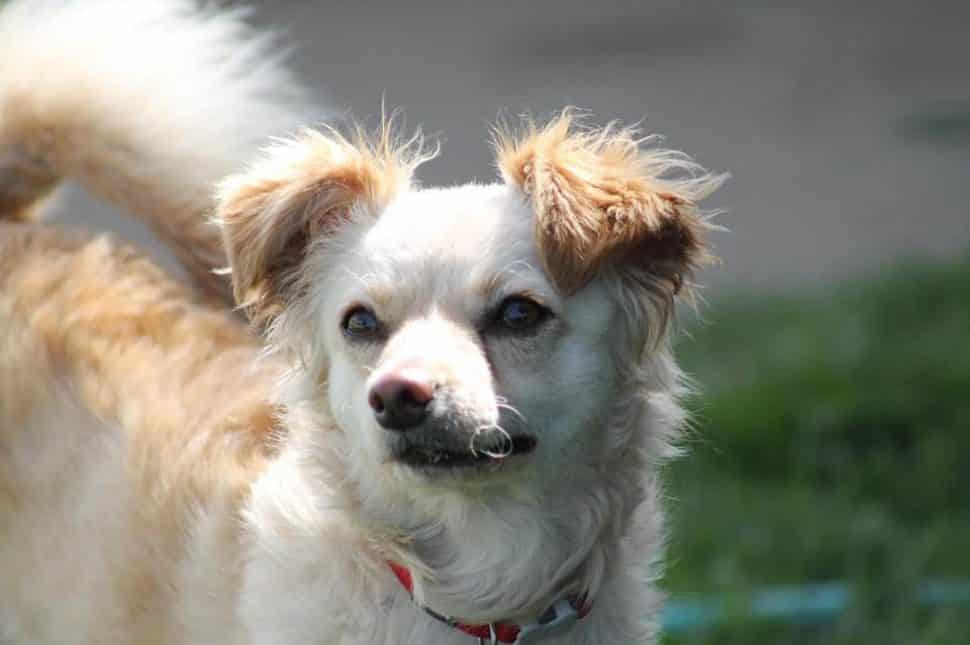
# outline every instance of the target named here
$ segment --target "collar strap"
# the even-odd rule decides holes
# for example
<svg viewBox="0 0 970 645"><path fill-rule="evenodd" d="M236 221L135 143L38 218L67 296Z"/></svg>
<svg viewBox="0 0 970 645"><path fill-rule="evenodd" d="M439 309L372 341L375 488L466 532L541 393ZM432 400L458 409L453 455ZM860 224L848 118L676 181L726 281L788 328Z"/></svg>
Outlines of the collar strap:
<svg viewBox="0 0 970 645"><path fill-rule="evenodd" d="M481 643L505 643L522 644L566 631L578 620L587 616L592 606L586 599L585 594L568 596L547 609L536 622L523 625L507 623L494 623L474 625L462 623L451 617L440 614L427 607L421 606L424 611L434 618L470 635L478 638ZM413 579L409 570L402 565L389 561L388 565L400 583L410 594L413 590Z"/></svg>

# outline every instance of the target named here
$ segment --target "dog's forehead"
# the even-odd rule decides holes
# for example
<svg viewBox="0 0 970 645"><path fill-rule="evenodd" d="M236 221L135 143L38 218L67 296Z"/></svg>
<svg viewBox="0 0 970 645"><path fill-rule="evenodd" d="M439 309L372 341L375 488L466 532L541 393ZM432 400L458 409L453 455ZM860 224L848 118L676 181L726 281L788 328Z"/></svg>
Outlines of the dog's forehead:
<svg viewBox="0 0 970 645"><path fill-rule="evenodd" d="M520 240L530 230L531 216L521 196L513 189L501 184L487 185L469 184L455 187L407 190L387 206L372 232L372 242L399 245L405 237L409 246L420 247L442 246L454 249L457 253L481 246L483 242L498 237Z"/></svg>
<svg viewBox="0 0 970 645"><path fill-rule="evenodd" d="M536 266L532 229L532 215L518 192L504 185L466 185L448 188L409 190L400 195L386 207L361 240L363 254L369 261L383 263L393 272L405 267L409 270L422 265L432 269L468 270L473 273L494 271L513 262Z"/></svg>

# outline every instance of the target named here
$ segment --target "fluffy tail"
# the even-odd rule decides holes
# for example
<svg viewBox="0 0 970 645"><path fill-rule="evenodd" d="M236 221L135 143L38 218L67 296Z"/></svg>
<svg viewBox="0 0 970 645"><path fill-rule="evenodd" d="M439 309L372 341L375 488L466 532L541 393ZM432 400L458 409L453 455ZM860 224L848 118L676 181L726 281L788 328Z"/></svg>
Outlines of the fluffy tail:
<svg viewBox="0 0 970 645"><path fill-rule="evenodd" d="M64 177L73 177L98 196L138 215L166 240L204 289L229 299L228 284L211 270L226 264L219 234L207 221L215 182L240 167L267 135L285 133L309 115L305 93L281 62L284 56L273 35L256 31L245 24L246 11L202 7L194 0L13 0L0 8L0 218L30 219L38 203Z"/></svg>

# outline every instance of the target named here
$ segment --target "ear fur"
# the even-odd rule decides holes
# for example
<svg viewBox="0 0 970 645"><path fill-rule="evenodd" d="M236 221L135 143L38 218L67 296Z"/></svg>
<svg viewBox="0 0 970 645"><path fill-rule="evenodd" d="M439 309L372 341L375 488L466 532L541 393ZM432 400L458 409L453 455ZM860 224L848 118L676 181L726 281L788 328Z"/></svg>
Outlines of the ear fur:
<svg viewBox="0 0 970 645"><path fill-rule="evenodd" d="M221 229L229 261L235 299L255 323L265 323L276 316L292 296L289 292L311 241L320 236L331 236L359 210L375 214L410 183L414 169L433 154L423 152L421 133L401 142L395 138L392 120L385 120L377 136L369 137L358 127L354 139L350 140L334 130L305 130L293 139L280 142L267 149L265 157L244 172L223 181L217 191L216 220Z"/></svg>
<svg viewBox="0 0 970 645"><path fill-rule="evenodd" d="M519 187L528 198L535 213L535 236L546 270L565 294L573 293L586 284L599 270L609 265L667 282L675 294L698 266L711 257L702 236L707 225L694 204L714 191L726 177L709 174L680 153L642 147L651 140L638 138L636 130L611 124L601 129L581 129L575 124L575 111L567 109L542 128L528 120L520 133L513 133L504 125L496 129L494 140L498 167L506 182ZM669 178L670 172L686 173L686 178Z"/></svg>

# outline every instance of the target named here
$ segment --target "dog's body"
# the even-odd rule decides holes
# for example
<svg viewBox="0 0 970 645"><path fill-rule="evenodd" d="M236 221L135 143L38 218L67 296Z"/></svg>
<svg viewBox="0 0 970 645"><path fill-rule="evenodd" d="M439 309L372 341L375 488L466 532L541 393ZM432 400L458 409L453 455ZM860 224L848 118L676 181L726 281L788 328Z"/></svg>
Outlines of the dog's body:
<svg viewBox="0 0 970 645"><path fill-rule="evenodd" d="M232 600L239 592L238 514L248 485L276 449L272 439L273 413L266 397L277 375L271 362L256 363L258 346L244 328L228 315L193 305L191 295L139 256L105 239L74 239L44 226L0 224L0 375L0 566L4 572L0 606L0 633L11 643L234 643Z"/></svg>
<svg viewBox="0 0 970 645"><path fill-rule="evenodd" d="M719 181L706 174L671 182L661 175L693 166L676 155L641 150L627 130L575 133L567 113L546 127L497 137L502 184L419 190L410 178L425 156L418 140L397 144L388 126L372 141L310 131L270 149L265 160L221 184L215 210L226 255L199 222L206 202L200 183L224 171L226 153L193 145L241 140L240 128L208 133L210 114L183 119L185 141L176 146L147 126L164 114L131 116L125 72L107 84L89 75L78 83L69 66L39 85L0 65L0 555L0 641L18 643L474 643L475 637L421 610L419 604L472 625L534 625L551 606L585 615L570 629L544 635L549 643L646 643L654 638L660 600L650 580L661 554L662 526L657 470L681 424L679 376L664 337L674 295L703 254L701 223L691 205ZM173 282L136 253L103 238L87 239L28 222L28 214L61 175L72 175L146 216L195 268L227 257L236 300L267 333L264 344L225 308L204 303L223 287L199 270L201 295ZM177 2L178 12L155 14L153 25L201 33L198 48L245 44L245 33L224 29L228 16L197 16ZM277 116L290 112L249 92L253 82L230 74L219 78L243 110L252 103ZM0 35L50 23L24 17L28 3L14 3L0 19ZM34 43L14 50L22 67L53 60ZM155 61L162 80L195 70ZM87 35L109 51L113 29ZM286 77L272 69L260 71L282 84ZM161 102L182 99L160 87Z"/></svg>

